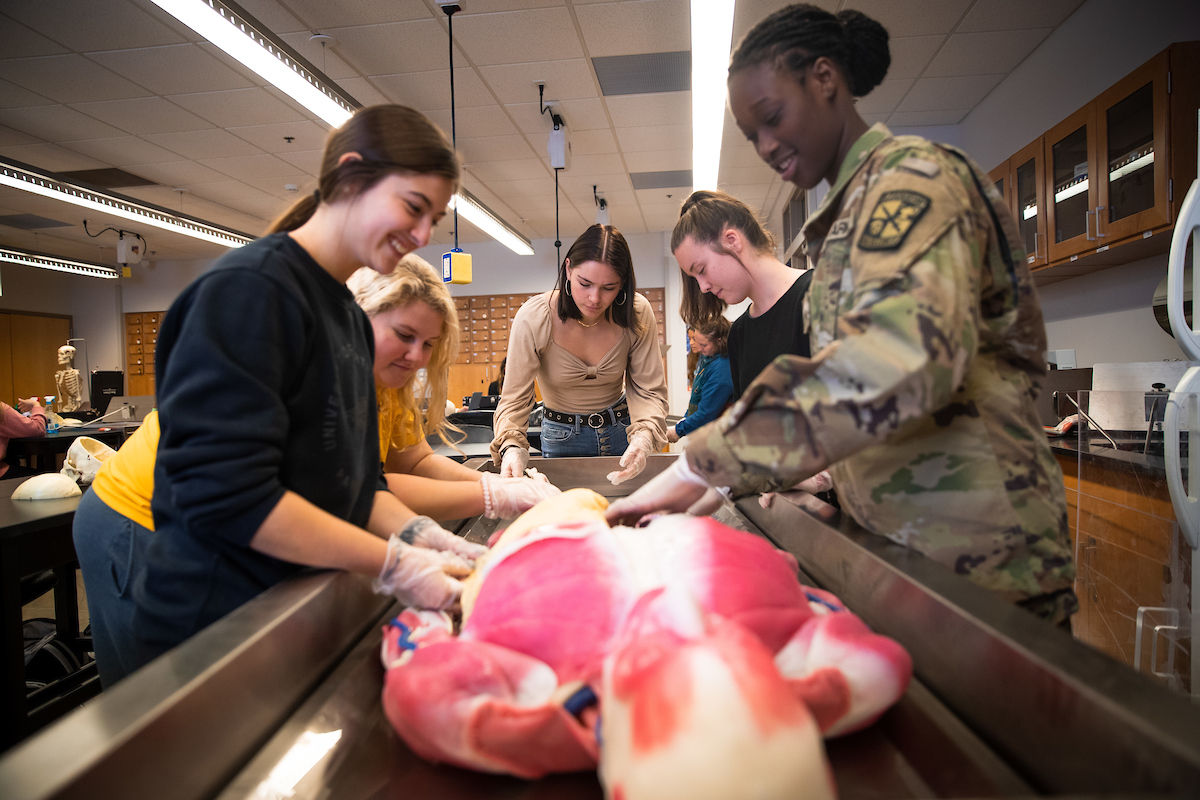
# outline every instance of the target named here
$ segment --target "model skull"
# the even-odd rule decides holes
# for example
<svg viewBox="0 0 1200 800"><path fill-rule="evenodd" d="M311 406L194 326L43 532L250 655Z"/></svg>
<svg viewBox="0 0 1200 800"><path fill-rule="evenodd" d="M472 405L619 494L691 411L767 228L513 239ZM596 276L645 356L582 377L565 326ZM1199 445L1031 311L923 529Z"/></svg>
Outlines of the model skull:
<svg viewBox="0 0 1200 800"><path fill-rule="evenodd" d="M58 348L58 361L59 365L68 365L73 361L76 352L76 348L68 344Z"/></svg>

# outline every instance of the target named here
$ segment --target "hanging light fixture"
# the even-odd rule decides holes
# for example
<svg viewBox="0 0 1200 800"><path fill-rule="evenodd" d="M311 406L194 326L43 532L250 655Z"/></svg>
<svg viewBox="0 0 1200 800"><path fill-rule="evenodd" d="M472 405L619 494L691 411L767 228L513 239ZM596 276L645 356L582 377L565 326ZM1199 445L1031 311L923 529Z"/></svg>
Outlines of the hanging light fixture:
<svg viewBox="0 0 1200 800"><path fill-rule="evenodd" d="M0 261L44 269L107 279L117 279L120 275L114 268L95 263L54 257L9 247L0 247Z"/></svg>
<svg viewBox="0 0 1200 800"><path fill-rule="evenodd" d="M599 196L597 192L597 185L593 186L594 201L597 209L595 219L596 224L606 225L610 224L610 219L607 201L605 198Z"/></svg>
<svg viewBox="0 0 1200 800"><path fill-rule="evenodd" d="M155 4L283 92L332 127L340 127L362 104L345 91L337 87L321 72L252 17L233 4L215 0L152 0ZM469 221L521 255L533 255L533 250L527 239L502 219L490 212L486 215L460 192L458 208ZM488 215L507 232L503 238L490 233L487 220Z"/></svg>

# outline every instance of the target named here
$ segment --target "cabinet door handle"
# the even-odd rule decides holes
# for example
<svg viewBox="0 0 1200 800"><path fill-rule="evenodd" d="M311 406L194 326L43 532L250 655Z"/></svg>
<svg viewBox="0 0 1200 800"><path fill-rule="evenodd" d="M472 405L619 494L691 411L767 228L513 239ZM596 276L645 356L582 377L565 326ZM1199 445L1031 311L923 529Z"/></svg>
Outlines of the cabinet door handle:
<svg viewBox="0 0 1200 800"><path fill-rule="evenodd" d="M1091 235L1091 226L1090 222L1092 214L1096 212L1090 210L1085 212L1085 237L1087 241L1096 241L1096 237Z"/></svg>
<svg viewBox="0 0 1200 800"><path fill-rule="evenodd" d="M1035 259L1040 257L1040 232L1035 230L1035 250L1034 255Z"/></svg>
<svg viewBox="0 0 1200 800"><path fill-rule="evenodd" d="M1096 207L1096 237L1101 238L1106 237L1106 234L1102 234L1100 231L1100 224L1101 216L1100 212L1107 207L1101 205Z"/></svg>

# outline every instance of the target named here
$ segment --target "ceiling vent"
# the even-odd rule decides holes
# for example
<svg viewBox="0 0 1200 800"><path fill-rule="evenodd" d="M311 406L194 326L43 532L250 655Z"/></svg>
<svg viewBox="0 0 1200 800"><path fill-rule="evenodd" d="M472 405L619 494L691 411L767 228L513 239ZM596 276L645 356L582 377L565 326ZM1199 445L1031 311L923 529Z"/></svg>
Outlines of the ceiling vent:
<svg viewBox="0 0 1200 800"><path fill-rule="evenodd" d="M62 177L74 182L87 184L93 187L104 189L112 189L141 186L157 185L155 181L151 181L118 168L105 168L99 169L80 170L60 173Z"/></svg>
<svg viewBox="0 0 1200 800"><path fill-rule="evenodd" d="M606 96L684 91L690 90L691 72L691 51L657 53L591 58L603 93Z"/></svg>
<svg viewBox="0 0 1200 800"><path fill-rule="evenodd" d="M693 180L692 170L673 170L652 172L630 173L630 177L635 190L675 188L691 188Z"/></svg>
<svg viewBox="0 0 1200 800"><path fill-rule="evenodd" d="M0 225L3 225L24 230L31 230L64 227L72 227L72 223L64 222L31 214L16 214L14 215L0 216Z"/></svg>

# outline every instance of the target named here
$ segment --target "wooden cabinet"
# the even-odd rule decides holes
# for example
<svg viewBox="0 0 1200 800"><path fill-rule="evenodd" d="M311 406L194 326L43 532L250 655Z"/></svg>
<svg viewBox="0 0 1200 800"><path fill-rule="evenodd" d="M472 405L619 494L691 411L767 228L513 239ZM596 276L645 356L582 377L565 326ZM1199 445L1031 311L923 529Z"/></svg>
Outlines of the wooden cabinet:
<svg viewBox="0 0 1200 800"><path fill-rule="evenodd" d="M55 374L60 367L57 360L57 351L71 335L72 319L68 317L4 312L0 314L0 393L0 400L15 406L17 398L52 395L57 393ZM87 374L81 351L77 353L75 365L82 375Z"/></svg>
<svg viewBox="0 0 1200 800"><path fill-rule="evenodd" d="M1197 105L1200 100L1200 42L1175 43L1058 124L989 173L1005 197L1020 230L1027 260L1039 284L1167 252L1172 225L1187 188L1196 176ZM1055 269L1070 264L1068 271Z"/></svg>
<svg viewBox="0 0 1200 800"><path fill-rule="evenodd" d="M165 315L166 311L132 313L125 314L126 340L126 396L156 395L155 354L160 321Z"/></svg>

